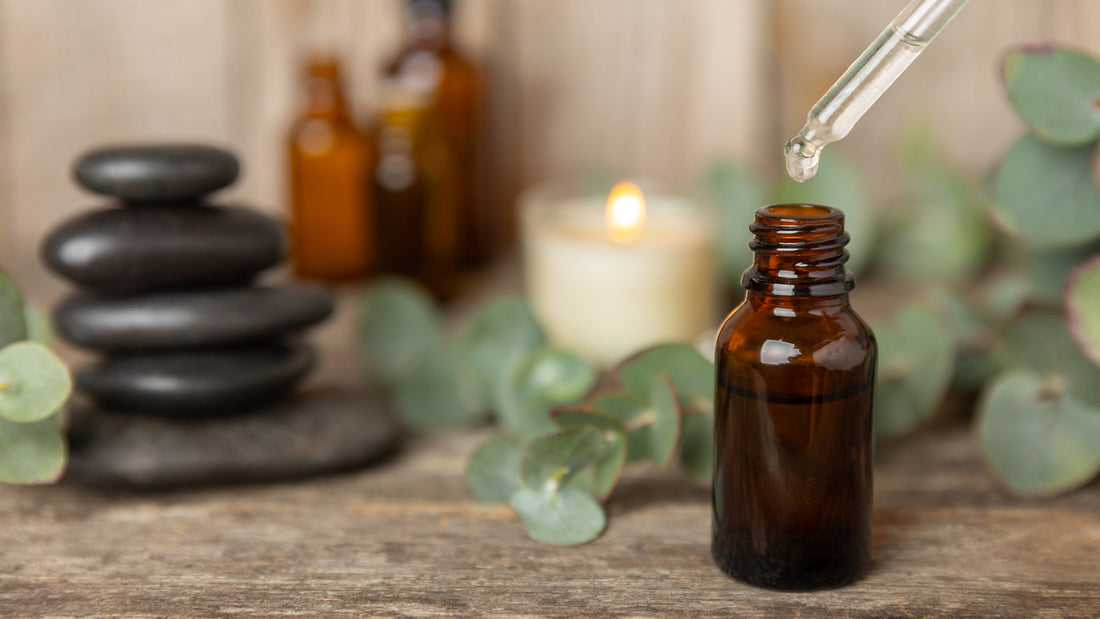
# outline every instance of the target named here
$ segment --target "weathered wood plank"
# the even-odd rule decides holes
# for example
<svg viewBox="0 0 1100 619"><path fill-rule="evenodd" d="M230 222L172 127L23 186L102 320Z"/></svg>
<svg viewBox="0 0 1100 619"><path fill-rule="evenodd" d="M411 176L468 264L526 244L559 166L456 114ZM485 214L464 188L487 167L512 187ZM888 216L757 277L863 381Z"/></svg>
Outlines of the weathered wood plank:
<svg viewBox="0 0 1100 619"><path fill-rule="evenodd" d="M1095 616L1100 610L1100 486L1048 502L1019 501L1000 491L981 467L967 430L952 426L880 449L873 537L874 566L867 579L844 589L804 594L770 592L739 585L715 569L708 558L709 504L707 492L690 487L676 474L634 470L610 503L611 527L598 541L578 548L554 548L530 541L508 508L476 504L461 479L463 461L483 433L415 440L402 457L373 471L294 484L137 495L63 487L0 489L0 545L6 550L0 558L0 615L112 615L143 616L254 613L265 615L380 615L690 616Z"/></svg>

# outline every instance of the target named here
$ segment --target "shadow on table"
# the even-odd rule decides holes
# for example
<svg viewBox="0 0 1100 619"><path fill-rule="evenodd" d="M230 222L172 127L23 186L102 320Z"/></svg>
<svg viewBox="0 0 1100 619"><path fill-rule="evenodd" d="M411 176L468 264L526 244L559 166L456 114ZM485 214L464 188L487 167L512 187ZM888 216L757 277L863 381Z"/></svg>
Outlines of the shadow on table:
<svg viewBox="0 0 1100 619"><path fill-rule="evenodd" d="M616 514L626 514L638 509L669 503L682 504L710 504L710 490L694 483L682 475L674 473L663 473L655 474L650 470L644 474L623 478L615 489L608 504L609 509Z"/></svg>

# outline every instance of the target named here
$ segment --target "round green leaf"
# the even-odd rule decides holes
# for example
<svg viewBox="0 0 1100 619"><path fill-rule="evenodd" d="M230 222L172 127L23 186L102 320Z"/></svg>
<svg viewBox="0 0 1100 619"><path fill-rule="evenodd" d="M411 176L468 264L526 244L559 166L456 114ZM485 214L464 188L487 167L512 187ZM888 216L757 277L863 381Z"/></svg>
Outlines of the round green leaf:
<svg viewBox="0 0 1100 619"><path fill-rule="evenodd" d="M506 503L511 495L520 487L520 467L526 441L518 436L504 434L493 437L478 448L471 457L467 467L467 481L473 493L478 500L488 503Z"/></svg>
<svg viewBox="0 0 1100 619"><path fill-rule="evenodd" d="M604 394L592 399L587 406L597 411L614 417L621 422L626 433L627 443L627 452L626 457L628 464L651 457L650 448L652 442L650 436L650 427L653 422L653 415L645 402L634 396L622 394Z"/></svg>
<svg viewBox="0 0 1100 619"><path fill-rule="evenodd" d="M1100 365L1100 256L1096 256L1076 269L1071 276L1067 290L1065 303L1068 323L1072 334L1083 351L1095 363Z"/></svg>
<svg viewBox="0 0 1100 619"><path fill-rule="evenodd" d="M606 526L606 517L602 508L594 498L579 488L566 486L559 491L551 491L522 487L511 498L510 503L519 515L528 534L535 540L556 545L577 545L591 541L599 536Z"/></svg>
<svg viewBox="0 0 1100 619"><path fill-rule="evenodd" d="M876 257L875 266L890 276L907 280L932 283L964 281L972 277L986 265L995 237L984 211L979 189L970 179L951 169L941 167L914 176L914 197L894 213Z"/></svg>
<svg viewBox="0 0 1100 619"><path fill-rule="evenodd" d="M364 294L359 324L359 337L363 356L369 370L386 382L396 382L422 365L425 359L441 346L442 336L439 317L435 304L423 289L408 281L396 279L385 279L371 285Z"/></svg>
<svg viewBox="0 0 1100 619"><path fill-rule="evenodd" d="M554 408L551 412L551 417L555 425L560 428L565 429L589 426L602 430L608 430L618 432L624 432L623 423L616 417L608 413L596 409L586 404Z"/></svg>
<svg viewBox="0 0 1100 619"><path fill-rule="evenodd" d="M673 459L680 441L681 431L681 412L676 391L669 376L662 372L651 380L649 391L649 405L654 415L654 421L650 428L650 454L659 467L667 467Z"/></svg>
<svg viewBox="0 0 1100 619"><path fill-rule="evenodd" d="M24 320L26 327L26 339L40 343L49 346L53 338L53 331L51 321L48 315L37 308L29 305L24 305Z"/></svg>
<svg viewBox="0 0 1100 619"><path fill-rule="evenodd" d="M1093 242L1077 246L1030 252L1028 259L1028 277L1031 297L1037 302L1053 306L1060 306L1064 299L1067 284L1071 272L1075 267L1094 255L1100 254L1100 244Z"/></svg>
<svg viewBox="0 0 1100 619"><path fill-rule="evenodd" d="M1031 372L1021 371L1005 375L994 382L979 404L977 422L978 435L987 461L995 473L1016 493L1029 496L1050 495L1068 491L1087 483L1100 472L1100 410L1082 403L1064 392L1049 386L1049 382Z"/></svg>
<svg viewBox="0 0 1100 619"><path fill-rule="evenodd" d="M995 215L1007 230L1037 245L1051 246L1081 243L1100 236L1100 194L1092 178L1092 146L1065 148L1047 144L1032 136L1026 134L1013 145L1006 157L998 178L995 193Z"/></svg>
<svg viewBox="0 0 1100 619"><path fill-rule="evenodd" d="M1100 137L1100 65L1090 56L1068 47L1028 47L1006 55L1003 65L1003 75L1008 98L1021 118L1038 137L1051 142L1068 145L1084 144Z"/></svg>
<svg viewBox="0 0 1100 619"><path fill-rule="evenodd" d="M16 284L7 274L0 272L0 349L12 343L26 339L26 326L24 316L24 305L22 296Z"/></svg>
<svg viewBox="0 0 1100 619"><path fill-rule="evenodd" d="M36 422L22 423L10 421L0 418L0 482L15 484L27 484L50 483L58 480L64 470L67 454L67 450L60 414L55 414Z"/></svg>
<svg viewBox="0 0 1100 619"><path fill-rule="evenodd" d="M714 446L713 415L704 413L691 413L683 416L682 422L683 426L680 450L680 461L694 481L701 484L709 484L713 475L714 457Z"/></svg>
<svg viewBox="0 0 1100 619"><path fill-rule="evenodd" d="M460 367L473 375L470 382L478 387L485 400L493 403L499 410L505 383L513 379L518 366L542 346L545 338L543 333L525 301L517 295L507 295L493 299L480 308L470 324L459 336Z"/></svg>
<svg viewBox="0 0 1100 619"><path fill-rule="evenodd" d="M41 344L25 341L12 344L0 350L0 417L20 423L29 423L39 421L56 412L68 398L72 387L69 370L51 351Z"/></svg>
<svg viewBox="0 0 1100 619"><path fill-rule="evenodd" d="M607 451L607 441L602 431L589 427L582 427L562 431L534 439L527 446L522 458L521 467L521 480L526 487L537 489L558 489L564 486L582 470L594 465L604 457Z"/></svg>
<svg viewBox="0 0 1100 619"><path fill-rule="evenodd" d="M714 365L701 356L694 347L686 344L664 344L647 349L625 360L614 372L623 390L640 398L647 400L653 378L662 372L670 378L686 409L692 411L712 411L715 387Z"/></svg>
<svg viewBox="0 0 1100 619"><path fill-rule="evenodd" d="M878 436L888 437L906 434L931 417L938 407L953 375L955 340L953 333L933 312L921 306L908 306L899 313L892 324L875 329L879 353L877 398L875 416L875 431Z"/></svg>
<svg viewBox="0 0 1100 619"><path fill-rule="evenodd" d="M457 354L453 346L443 346L423 360L419 365L401 375L394 386L393 395L395 409L399 418L408 426L416 430L436 431L465 426L481 421L480 409L471 406L469 396L463 392L458 377Z"/></svg>
<svg viewBox="0 0 1100 619"><path fill-rule="evenodd" d="M571 353L548 348L534 355L514 374L514 378L502 387L503 391L498 399L500 421L504 428L520 433L531 435L552 431L555 427L549 415L550 409L556 406L577 402L590 391L599 378L597 370L587 361Z"/></svg>
<svg viewBox="0 0 1100 619"><path fill-rule="evenodd" d="M1083 404L1095 405L1098 401L1097 382L1100 371L1083 353L1070 334L1066 320L1060 313L1052 311L1039 311L1021 315L1005 326L993 350L995 360L1003 370L1024 368L1046 380L1056 378L1064 384L1066 391Z"/></svg>
<svg viewBox="0 0 1100 619"><path fill-rule="evenodd" d="M602 502L608 498L617 484L625 465L627 448L626 438L623 432L605 431L606 449L604 457L597 463L594 469L594 489L598 499Z"/></svg>
<svg viewBox="0 0 1100 619"><path fill-rule="evenodd" d="M753 252L747 247L752 235L747 227L753 222L755 210L765 204L764 190L757 174L747 167L724 162L711 168L707 176L708 188L717 208L719 235L722 240L718 247L720 268L724 281L739 286L741 274L753 263Z"/></svg>
<svg viewBox="0 0 1100 619"><path fill-rule="evenodd" d="M845 215L845 228L851 239L848 249L851 256L846 267L854 273L859 273L868 262L875 243L873 222L867 185L855 164L841 152L832 149L827 165L822 165L815 177L804 183L799 183L785 175L777 192L777 203L804 203L830 205L841 209Z"/></svg>

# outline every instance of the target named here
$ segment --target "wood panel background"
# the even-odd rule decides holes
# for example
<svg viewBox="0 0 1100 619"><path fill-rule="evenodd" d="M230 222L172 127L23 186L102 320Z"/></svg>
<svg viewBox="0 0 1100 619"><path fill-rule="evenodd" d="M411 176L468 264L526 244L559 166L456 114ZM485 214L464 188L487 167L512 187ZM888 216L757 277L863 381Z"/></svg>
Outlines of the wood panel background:
<svg viewBox="0 0 1100 619"><path fill-rule="evenodd" d="M488 73L491 199L506 207L521 188L536 180L566 176L597 167L691 183L719 156L751 161L767 174L778 174L781 143L801 126L806 110L905 3L868 0L462 0L458 12L458 39ZM300 62L310 48L331 47L344 58L356 113L365 119L371 114L378 66L401 38L402 0L0 0L0 261L29 278L42 272L32 257L45 230L98 200L76 189L68 178L71 161L82 150L103 142L172 139L201 140L229 145L245 159L245 177L226 197L281 214L284 208L283 135L296 107ZM890 158L902 129L919 120L934 125L953 160L978 172L989 167L1021 129L1000 93L996 66L1009 45L1050 39L1100 52L1100 3L1089 0L974 0L848 137L844 147L869 173L880 196L888 196L893 183ZM513 223L502 213L501 232Z"/></svg>

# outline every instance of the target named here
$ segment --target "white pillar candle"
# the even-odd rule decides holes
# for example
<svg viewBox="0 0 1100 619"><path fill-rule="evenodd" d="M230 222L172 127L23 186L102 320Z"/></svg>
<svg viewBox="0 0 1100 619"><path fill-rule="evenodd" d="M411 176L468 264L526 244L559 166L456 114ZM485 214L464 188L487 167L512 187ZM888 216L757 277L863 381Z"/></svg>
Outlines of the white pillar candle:
<svg viewBox="0 0 1100 619"><path fill-rule="evenodd" d="M552 343L606 367L645 347L666 342L692 342L713 325L716 310L714 231L713 217L699 203L681 195L650 188L644 193L644 215L630 220L637 210L631 202L619 203L619 221L607 219L608 196L587 194L563 188L544 187L528 191L521 199L525 283L529 301Z"/></svg>

